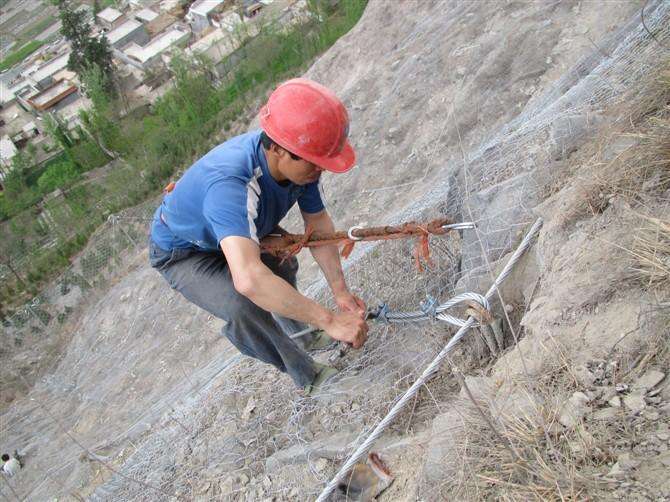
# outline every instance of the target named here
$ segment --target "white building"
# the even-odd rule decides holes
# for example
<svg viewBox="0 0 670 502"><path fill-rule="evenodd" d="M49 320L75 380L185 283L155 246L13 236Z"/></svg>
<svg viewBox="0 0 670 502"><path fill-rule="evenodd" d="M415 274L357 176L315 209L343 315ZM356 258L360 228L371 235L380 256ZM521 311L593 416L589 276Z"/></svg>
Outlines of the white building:
<svg viewBox="0 0 670 502"><path fill-rule="evenodd" d="M123 52L134 61L138 62L141 66L145 70L161 61L161 55L174 46L182 46L186 44L189 39L191 34L183 28L176 27L171 30L151 40L150 43L143 47L136 44L130 44Z"/></svg>
<svg viewBox="0 0 670 502"><path fill-rule="evenodd" d="M222 77L221 69L219 64L228 56L238 49L240 45L239 39L233 36L228 32L221 29L216 29L191 45L186 51L187 54L192 55L203 54L208 60L212 62L217 73Z"/></svg>
<svg viewBox="0 0 670 502"><path fill-rule="evenodd" d="M187 20L191 26L193 31L197 34L201 32L211 25L211 16L218 11L224 3L224 0L198 0L192 4L186 16Z"/></svg>
<svg viewBox="0 0 670 502"><path fill-rule="evenodd" d="M133 19L125 22L110 32L106 33L106 37L109 43L112 48L120 49L131 43L142 45L146 44L149 40L149 36L146 29L143 24Z"/></svg>
<svg viewBox="0 0 670 502"><path fill-rule="evenodd" d="M108 30L112 30L120 25L124 22L125 18L123 14L119 11L111 7L108 7L103 10L97 14L97 18L101 25Z"/></svg>
<svg viewBox="0 0 670 502"><path fill-rule="evenodd" d="M149 23L156 19L160 15L152 10L148 8L144 8L134 13L134 18L138 21L145 24Z"/></svg>
<svg viewBox="0 0 670 502"><path fill-rule="evenodd" d="M7 168L11 167L12 161L18 150L8 135L5 135L0 138L0 180L3 179L7 172Z"/></svg>

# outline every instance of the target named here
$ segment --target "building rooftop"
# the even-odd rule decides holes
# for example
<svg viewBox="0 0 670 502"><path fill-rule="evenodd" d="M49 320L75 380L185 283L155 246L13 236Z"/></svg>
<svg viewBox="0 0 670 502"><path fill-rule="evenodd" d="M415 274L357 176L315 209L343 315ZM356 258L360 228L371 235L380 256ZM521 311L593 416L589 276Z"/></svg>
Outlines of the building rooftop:
<svg viewBox="0 0 670 502"><path fill-rule="evenodd" d="M129 20L124 23L116 28L105 34L110 45L112 45L120 40L140 27L142 27L141 23L135 20Z"/></svg>
<svg viewBox="0 0 670 502"><path fill-rule="evenodd" d="M140 10L134 14L135 18L143 22L150 22L157 18L158 14L152 10L147 8L145 8Z"/></svg>
<svg viewBox="0 0 670 502"><path fill-rule="evenodd" d="M226 37L230 36L229 34L225 33L220 29L215 29L215 30L198 40L188 47L188 52L193 53L201 53L209 49L212 45Z"/></svg>
<svg viewBox="0 0 670 502"><path fill-rule="evenodd" d="M60 97L63 98L75 91L78 88L68 81L63 80L46 89L40 93L33 96L29 99L32 105L41 110L53 100Z"/></svg>
<svg viewBox="0 0 670 502"><path fill-rule="evenodd" d="M191 6L188 12L202 16L206 16L212 11L224 3L224 0L198 0L193 4Z"/></svg>
<svg viewBox="0 0 670 502"><path fill-rule="evenodd" d="M223 13L217 20L220 26L230 32L234 32L236 26L245 22L241 20L239 15L235 12L229 12L227 13Z"/></svg>
<svg viewBox="0 0 670 502"><path fill-rule="evenodd" d="M29 133L36 129L37 129L37 127L34 121L29 121L22 127L22 131L25 133Z"/></svg>
<svg viewBox="0 0 670 502"><path fill-rule="evenodd" d="M162 53L171 46L184 40L190 37L190 32L185 31L178 29L172 29L164 34L151 40L146 46L142 47L136 44L132 44L124 50L125 54L137 60L141 63L144 63L151 59L155 56Z"/></svg>
<svg viewBox="0 0 670 502"><path fill-rule="evenodd" d="M4 162L8 162L17 154L17 150L14 144L8 135L5 135L0 138L0 159Z"/></svg>
<svg viewBox="0 0 670 502"><path fill-rule="evenodd" d="M122 16L124 15L119 11L111 7L108 7L103 10L97 14L97 17L106 22L112 23Z"/></svg>
<svg viewBox="0 0 670 502"><path fill-rule="evenodd" d="M70 54L69 52L57 57L46 63L40 67L35 72L30 75L30 78L37 82L39 82L45 79L54 75L54 74L67 67L68 62Z"/></svg>

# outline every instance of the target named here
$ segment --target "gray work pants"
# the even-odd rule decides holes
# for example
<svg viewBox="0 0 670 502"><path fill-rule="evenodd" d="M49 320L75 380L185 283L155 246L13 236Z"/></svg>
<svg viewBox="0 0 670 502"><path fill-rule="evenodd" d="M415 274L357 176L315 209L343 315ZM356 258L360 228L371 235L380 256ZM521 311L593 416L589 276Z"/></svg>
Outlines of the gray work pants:
<svg viewBox="0 0 670 502"><path fill-rule="evenodd" d="M222 333L241 353L272 365L292 378L296 385L302 388L312 383L318 370L311 357L288 336L305 328L304 324L272 314L259 307L235 290L229 268L222 252L206 252L190 249L163 250L150 240L149 257L151 266L158 270L171 287L183 295L186 299L215 316L226 321ZM260 258L274 273L295 287L298 263L294 256L282 263L280 259L264 254Z"/></svg>

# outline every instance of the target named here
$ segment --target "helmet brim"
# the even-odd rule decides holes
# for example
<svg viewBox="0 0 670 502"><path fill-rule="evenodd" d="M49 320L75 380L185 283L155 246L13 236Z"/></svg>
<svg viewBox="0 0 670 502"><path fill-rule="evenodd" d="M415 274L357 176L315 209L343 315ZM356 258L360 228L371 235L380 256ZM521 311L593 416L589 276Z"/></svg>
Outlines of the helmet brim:
<svg viewBox="0 0 670 502"><path fill-rule="evenodd" d="M352 169L355 164L356 158L355 152L348 140L345 140L343 148L338 154L328 157L304 156L303 158L308 161L327 171L335 173L345 173Z"/></svg>

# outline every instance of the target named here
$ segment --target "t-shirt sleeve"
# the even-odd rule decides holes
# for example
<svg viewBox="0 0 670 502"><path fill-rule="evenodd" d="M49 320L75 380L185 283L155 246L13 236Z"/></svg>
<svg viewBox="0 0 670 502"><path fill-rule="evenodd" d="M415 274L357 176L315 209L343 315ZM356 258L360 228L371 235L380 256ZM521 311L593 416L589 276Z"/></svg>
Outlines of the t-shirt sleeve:
<svg viewBox="0 0 670 502"><path fill-rule="evenodd" d="M299 208L304 212L313 214L322 211L325 207L320 190L319 181L306 185L305 189L298 199Z"/></svg>
<svg viewBox="0 0 670 502"><path fill-rule="evenodd" d="M211 228L218 242L228 236L237 236L250 238L258 243L254 221L256 214L251 214L257 209L257 203L251 205L251 212L248 202L255 197L257 202L258 195L253 191L250 195L248 190L253 190L244 179L236 177L230 177L219 181L209 188L203 203L203 214Z"/></svg>

